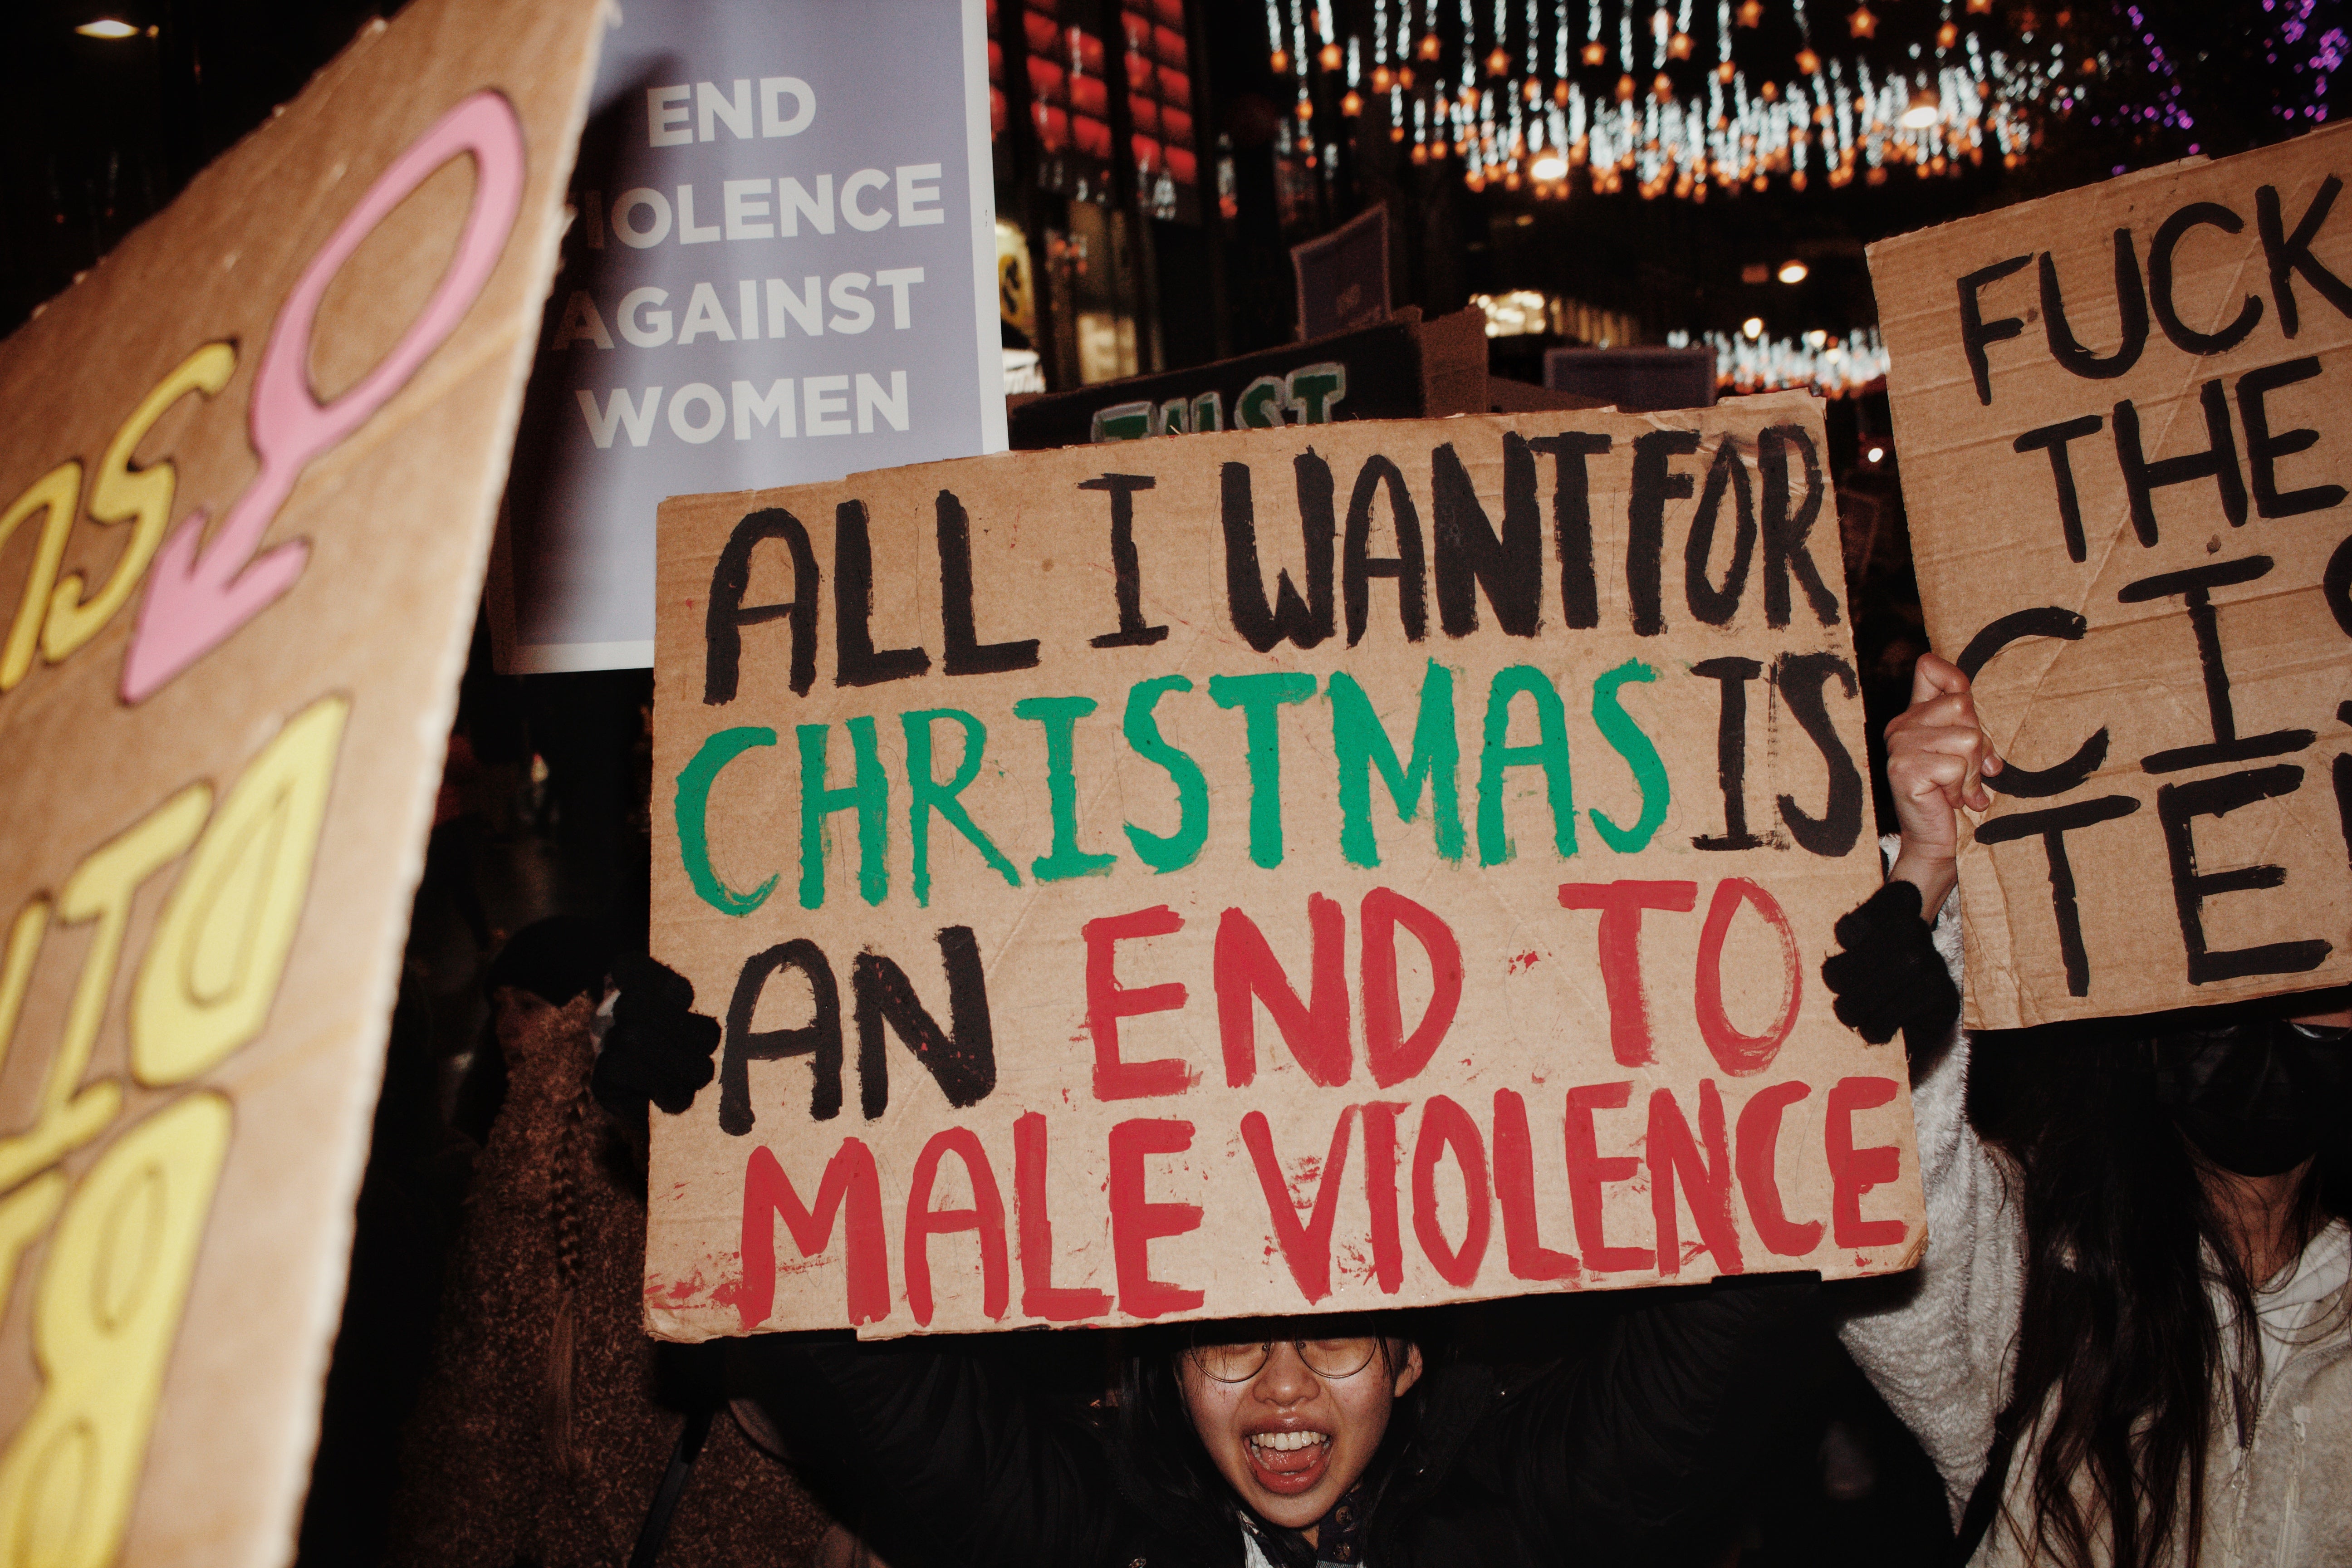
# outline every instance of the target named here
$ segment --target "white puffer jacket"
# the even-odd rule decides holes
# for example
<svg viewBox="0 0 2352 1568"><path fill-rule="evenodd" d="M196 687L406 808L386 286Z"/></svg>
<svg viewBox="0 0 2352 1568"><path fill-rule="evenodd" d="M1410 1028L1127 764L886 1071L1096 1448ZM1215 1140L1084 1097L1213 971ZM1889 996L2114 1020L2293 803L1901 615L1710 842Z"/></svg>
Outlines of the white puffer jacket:
<svg viewBox="0 0 2352 1568"><path fill-rule="evenodd" d="M1913 1101L1930 1239L1922 1264L1901 1294L1847 1315L1839 1331L1846 1347L1939 1468L1956 1524L1986 1464L1995 1416L2009 1400L2026 1255L2021 1210L2010 1195L2006 1156L1978 1140L1964 1113L1969 1043L1962 1031L1914 1090ZM2284 1279L2257 1294L2263 1363L2260 1415L2243 1448L2231 1420L2218 1421L2209 1445L2200 1568L2340 1568L2352 1563L2352 1233L2338 1220L2316 1237ZM2038 1560L2021 1536L2032 1521L2032 1433L2029 1432L2012 1458L2000 1515L1972 1560L1975 1568L2011 1568ZM1936 927L1936 943L1958 982L1961 973L1957 897L1948 900Z"/></svg>

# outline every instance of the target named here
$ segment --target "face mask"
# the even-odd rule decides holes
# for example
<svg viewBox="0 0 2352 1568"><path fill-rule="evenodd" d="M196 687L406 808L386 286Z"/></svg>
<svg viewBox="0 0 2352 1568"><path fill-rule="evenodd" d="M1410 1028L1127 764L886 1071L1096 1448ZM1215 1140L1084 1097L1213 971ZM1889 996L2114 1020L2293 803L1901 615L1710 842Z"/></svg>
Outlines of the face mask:
<svg viewBox="0 0 2352 1568"><path fill-rule="evenodd" d="M2285 1172L2315 1153L2328 1131L2342 1125L2352 1094L2352 1030L2300 1025L2275 1018L2255 1018L2212 1028L2160 1035L2153 1041L2158 1098L2193 1144L2216 1165L2243 1176L2267 1176Z"/></svg>

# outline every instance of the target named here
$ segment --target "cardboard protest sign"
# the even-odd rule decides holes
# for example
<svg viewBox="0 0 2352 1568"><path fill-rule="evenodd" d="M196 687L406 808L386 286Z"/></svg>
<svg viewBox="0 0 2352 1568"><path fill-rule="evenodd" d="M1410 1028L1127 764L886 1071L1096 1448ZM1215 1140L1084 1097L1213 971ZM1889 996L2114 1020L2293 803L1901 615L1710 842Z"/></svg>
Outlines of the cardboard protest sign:
<svg viewBox="0 0 2352 1568"><path fill-rule="evenodd" d="M606 43L572 189L580 218L566 239L563 274L547 310L518 455L492 616L502 667L521 673L644 667L653 662L654 512L666 495L835 479L851 471L1001 450L1006 446L983 0L627 0Z"/></svg>
<svg viewBox="0 0 2352 1568"><path fill-rule="evenodd" d="M2352 640L2352 515L2343 505L2352 417L2352 213L2335 210L2352 162L2352 131L2334 126L2258 153L2157 169L1873 247L1871 259L1891 361L1889 384L1922 602L1934 647L1973 676L1988 731L2009 764L1960 860L1971 1026L2010 1027L2069 1017L2129 1015L2352 981L2352 758L2345 755Z"/></svg>
<svg viewBox="0 0 2352 1568"><path fill-rule="evenodd" d="M10 614L0 661L0 1537L10 1563L278 1563L287 1558L310 1458L406 923L538 315L554 264L564 185L602 26L593 0L415 0L394 23L373 22L310 87L0 349L0 599Z"/></svg>
<svg viewBox="0 0 2352 1568"><path fill-rule="evenodd" d="M654 1331L677 1339L850 1323L873 1335L1350 1309L1804 1268L1841 1276L1903 1267L1924 1238L1902 1061L1839 1026L1816 976L1835 919L1875 886L1856 691L1816 405L1789 396L1647 418L1587 413L1327 425L939 464L793 490L685 498L664 506L656 731L655 947L725 1024L718 1079L685 1117L657 1119L646 1292Z"/></svg>

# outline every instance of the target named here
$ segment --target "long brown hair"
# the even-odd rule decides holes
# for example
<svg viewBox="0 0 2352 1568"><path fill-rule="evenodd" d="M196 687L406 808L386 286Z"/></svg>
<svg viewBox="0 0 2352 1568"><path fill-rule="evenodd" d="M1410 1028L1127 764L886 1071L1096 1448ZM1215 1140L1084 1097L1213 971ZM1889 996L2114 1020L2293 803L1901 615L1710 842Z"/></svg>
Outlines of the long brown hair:
<svg viewBox="0 0 2352 1568"><path fill-rule="evenodd" d="M2030 1518L2012 1521L2037 1556L2087 1568L2102 1536L2114 1568L2155 1568L2175 1551L2194 1568L2204 1525L2207 1444L2225 1420L2244 1444L2259 1415L2260 1354L2254 1287L2189 1146L2158 1099L2148 1045L2112 1024L2058 1031L2040 1029L1978 1046L1979 1079L2007 1083L2009 1101L1992 1130L2016 1160L2028 1257L2011 1402L2003 1417L2032 1455ZM2299 1190L2288 1243L2296 1253L2344 1205L2342 1150L2325 1148ZM2213 1287L2231 1309L2217 1314Z"/></svg>

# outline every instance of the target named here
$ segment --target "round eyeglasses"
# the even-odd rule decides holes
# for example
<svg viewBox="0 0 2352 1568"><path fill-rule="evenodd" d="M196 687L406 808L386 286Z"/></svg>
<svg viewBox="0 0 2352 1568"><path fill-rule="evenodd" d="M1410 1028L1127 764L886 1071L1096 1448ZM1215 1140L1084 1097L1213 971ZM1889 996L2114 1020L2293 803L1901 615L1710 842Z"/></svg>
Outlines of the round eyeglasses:
<svg viewBox="0 0 2352 1568"><path fill-rule="evenodd" d="M1290 1339L1303 1363L1319 1377L1334 1381L1349 1378L1364 1370L1381 1347L1379 1335ZM1276 1341L1249 1341L1234 1342L1194 1343L1189 1352L1201 1371L1214 1381L1241 1384L1256 1376L1268 1363Z"/></svg>

